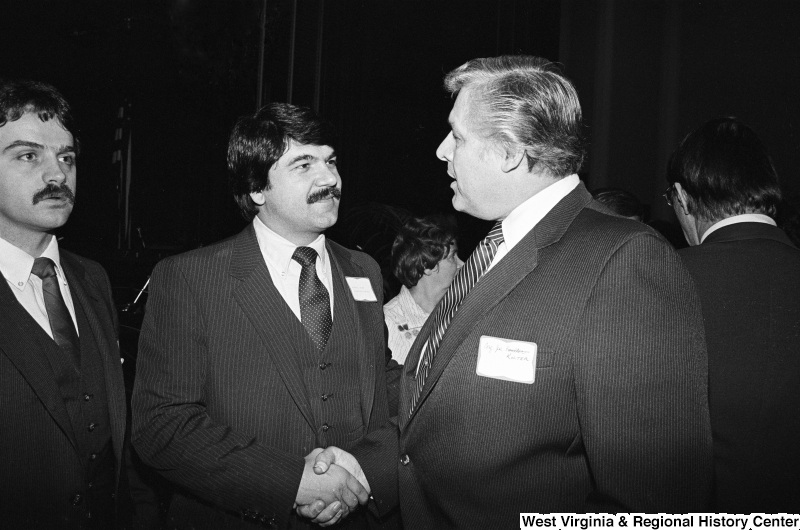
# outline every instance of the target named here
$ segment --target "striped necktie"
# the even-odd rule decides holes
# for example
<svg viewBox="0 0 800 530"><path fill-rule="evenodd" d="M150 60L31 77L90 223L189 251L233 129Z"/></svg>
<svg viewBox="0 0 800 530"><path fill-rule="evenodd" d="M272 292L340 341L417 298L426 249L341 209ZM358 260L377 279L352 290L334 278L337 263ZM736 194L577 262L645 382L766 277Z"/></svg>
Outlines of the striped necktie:
<svg viewBox="0 0 800 530"><path fill-rule="evenodd" d="M413 413L433 363L434 358L448 326L456 313L463 299L488 268L499 246L503 241L502 226L501 221L497 221L486 237L479 244L466 263L461 268L455 277L450 287L435 309L434 321L424 354L416 378L416 386L409 412L409 416Z"/></svg>

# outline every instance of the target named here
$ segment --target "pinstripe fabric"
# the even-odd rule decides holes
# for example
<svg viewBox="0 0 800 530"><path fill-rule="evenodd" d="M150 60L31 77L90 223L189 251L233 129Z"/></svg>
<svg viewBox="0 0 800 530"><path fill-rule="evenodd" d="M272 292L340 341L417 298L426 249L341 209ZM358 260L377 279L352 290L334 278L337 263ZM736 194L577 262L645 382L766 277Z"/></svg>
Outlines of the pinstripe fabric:
<svg viewBox="0 0 800 530"><path fill-rule="evenodd" d="M488 268L499 246L503 242L502 221L498 221L476 248L464 266L459 270L450 287L436 308L433 319L432 330L427 342L427 347L422 359L416 378L416 386L409 411L409 417L412 413L420 396L435 356L448 325L456 313L462 301Z"/></svg>
<svg viewBox="0 0 800 530"><path fill-rule="evenodd" d="M473 288L448 327L417 406L410 418L400 418L399 430L385 429L369 446L353 450L370 480L386 468L394 457L403 523L408 528L501 528L518 526L520 512L613 512L680 513L708 511L706 502L711 482L711 441L706 392L707 364L700 307L689 276L671 246L648 226L602 212L582 184L562 200L501 260ZM484 335L538 344L534 384L526 384L476 375L479 341ZM421 354L422 339L409 352L401 389L401 410L407 410L415 389L414 368ZM379 498L382 491L373 485L373 496ZM430 324L420 332L430 335Z"/></svg>
<svg viewBox="0 0 800 530"><path fill-rule="evenodd" d="M52 347L52 340L19 304L3 280L0 288L0 420L6 428L0 429L0 454L14 456L0 460L0 500L0 515L4 524L11 528L81 528L80 509L70 502L74 495L86 488L84 468L68 413L55 381L53 371L43 353L45 347ZM99 264L61 249L61 260L74 302L83 308L90 328L102 356L114 453L117 464L117 479L120 475L119 465L125 446L126 404L120 357L116 342L116 317L107 276Z"/></svg>
<svg viewBox="0 0 800 530"><path fill-rule="evenodd" d="M142 458L181 488L170 508L170 517L180 528L250 528L243 514L256 512L274 520L279 527L303 524L290 516L304 466L304 456L316 447L316 423L310 401L321 397L309 395L298 360L303 356L297 349L309 343L304 327L274 287L251 225L240 234L225 241L161 261L152 274L150 296L141 336L133 401L133 443ZM374 429L388 418L386 379L387 362L381 305L382 282L377 264L365 254L349 251L331 241L327 243L334 274L369 278L379 301L361 302L337 298L333 311L352 310L354 323L351 355L356 357L364 431Z"/></svg>

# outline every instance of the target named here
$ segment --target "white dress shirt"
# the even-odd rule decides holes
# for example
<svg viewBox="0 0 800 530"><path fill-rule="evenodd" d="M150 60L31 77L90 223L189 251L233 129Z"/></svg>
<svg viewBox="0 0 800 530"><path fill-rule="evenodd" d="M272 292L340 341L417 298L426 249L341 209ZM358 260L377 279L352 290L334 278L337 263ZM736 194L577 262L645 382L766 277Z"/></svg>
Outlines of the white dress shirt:
<svg viewBox="0 0 800 530"><path fill-rule="evenodd" d="M402 286L398 295L384 305L384 315L389 334L388 345L392 353L392 358L399 364L403 364L421 328L425 323L430 314L424 311L416 302L407 286Z"/></svg>
<svg viewBox="0 0 800 530"><path fill-rule="evenodd" d="M292 259L295 250L298 246L279 235L270 229L256 216L253 221L258 244L274 285L299 320L301 319L299 296L299 281L302 268L298 262ZM325 243L325 238L323 234L306 246L313 248L317 253L316 272L329 294L331 313L333 318L333 293L331 265Z"/></svg>
<svg viewBox="0 0 800 530"><path fill-rule="evenodd" d="M503 242L499 247L490 265L485 274L490 270L522 240L535 226L542 219L564 198L579 185L580 179L576 173L557 181L520 204L502 221ZM424 355L419 356L417 370L418 370ZM423 354L427 346L427 340L422 350Z"/></svg>
<svg viewBox="0 0 800 530"><path fill-rule="evenodd" d="M742 214L729 217L714 224L701 236L700 243L701 243L713 232L725 226L739 223L754 222L768 224L773 226L777 226L776 222L768 216L763 214Z"/></svg>
<svg viewBox="0 0 800 530"><path fill-rule="evenodd" d="M34 257L0 237L0 271L7 282L18 301L48 335L53 336L46 309L42 288L42 280L32 273ZM60 255L56 238L51 235L50 242L40 257L48 257L54 262L58 282L62 296L78 333L74 305L66 278L60 263Z"/></svg>
<svg viewBox="0 0 800 530"><path fill-rule="evenodd" d="M490 266L489 270L493 267L519 243L535 226L543 218L565 197L577 187L580 182L578 175L574 174L557 181L517 206L502 222L502 230L504 239L503 243L499 246Z"/></svg>

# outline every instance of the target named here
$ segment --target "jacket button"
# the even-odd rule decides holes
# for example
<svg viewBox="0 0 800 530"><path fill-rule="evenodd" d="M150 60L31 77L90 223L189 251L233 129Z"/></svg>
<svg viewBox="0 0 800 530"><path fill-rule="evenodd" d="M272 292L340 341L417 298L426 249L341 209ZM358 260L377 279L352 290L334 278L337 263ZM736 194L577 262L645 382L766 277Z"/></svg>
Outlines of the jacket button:
<svg viewBox="0 0 800 530"><path fill-rule="evenodd" d="M72 499L71 501L74 506L80 505L83 499L81 495L79 494L75 494Z"/></svg>
<svg viewBox="0 0 800 530"><path fill-rule="evenodd" d="M333 393L329 393L331 394L323 394L321 397L322 401L326 401L333 396Z"/></svg>
<svg viewBox="0 0 800 530"><path fill-rule="evenodd" d="M94 423L90 423L88 427L88 431L90 432L94 431L97 425Z"/></svg>
<svg viewBox="0 0 800 530"><path fill-rule="evenodd" d="M327 432L330 428L330 426L326 423L321 426L323 427L321 427L324 432Z"/></svg>
<svg viewBox="0 0 800 530"><path fill-rule="evenodd" d="M407 454L405 454L400 457L400 462L403 466L407 466L410 462L410 458L409 457Z"/></svg>
<svg viewBox="0 0 800 530"><path fill-rule="evenodd" d="M85 393L83 396L84 401L90 401L92 396L91 394Z"/></svg>

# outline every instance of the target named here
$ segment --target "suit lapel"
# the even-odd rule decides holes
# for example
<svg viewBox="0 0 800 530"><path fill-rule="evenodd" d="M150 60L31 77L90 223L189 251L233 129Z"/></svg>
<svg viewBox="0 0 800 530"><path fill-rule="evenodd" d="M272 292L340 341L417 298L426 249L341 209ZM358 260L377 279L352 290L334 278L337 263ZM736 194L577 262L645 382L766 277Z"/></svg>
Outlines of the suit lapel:
<svg viewBox="0 0 800 530"><path fill-rule="evenodd" d="M230 268L230 275L240 282L233 288L233 296L270 352L276 368L287 389L301 413L313 429L315 424L312 411L298 364L297 343L291 338L305 331L274 285L258 244L252 223L236 237Z"/></svg>
<svg viewBox="0 0 800 530"><path fill-rule="evenodd" d="M80 305L86 316L92 334L100 351L103 367L111 429L117 461L121 461L126 425L126 398L115 326L111 313L115 309L107 304L99 287L78 260L67 252L61 252L61 261L74 303Z"/></svg>
<svg viewBox="0 0 800 530"><path fill-rule="evenodd" d="M334 316L339 308L345 306L354 315L355 329L345 331L353 338L359 371L359 380L361 388L361 406L364 425L368 425L374 402L374 396L376 369L374 356L370 354L371 350L365 342L365 337L373 337L375 333L369 333L365 326L369 326L370 310L370 305L378 302L356 302L346 284L345 276L354 277L367 277L364 271L355 263L351 260L348 252L338 245L328 242L326 246L332 262L331 267L334 284L338 283L340 287L334 300Z"/></svg>
<svg viewBox="0 0 800 530"><path fill-rule="evenodd" d="M49 346L43 340L51 340L36 322L19 303L4 279L0 283L0 313L4 321L3 331L0 335L0 351L4 353L27 381L55 422L65 434L77 450L77 442L69 416L56 382L56 378L43 350Z"/></svg>
<svg viewBox="0 0 800 530"><path fill-rule="evenodd" d="M401 424L401 429L422 409L425 400L463 342L473 330L475 326L525 278L535 270L538 264L540 250L560 240L579 212L591 202L591 196L581 182L577 187L564 198L498 263L479 280L465 298L447 329L435 358L418 403L411 417L407 416L414 389L416 368L421 349L430 333L431 319L423 327L412 349L413 358L406 368L401 399L404 407L403 417L409 418Z"/></svg>

